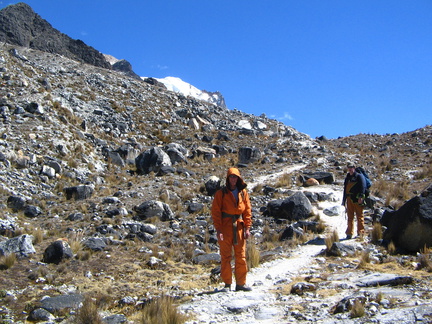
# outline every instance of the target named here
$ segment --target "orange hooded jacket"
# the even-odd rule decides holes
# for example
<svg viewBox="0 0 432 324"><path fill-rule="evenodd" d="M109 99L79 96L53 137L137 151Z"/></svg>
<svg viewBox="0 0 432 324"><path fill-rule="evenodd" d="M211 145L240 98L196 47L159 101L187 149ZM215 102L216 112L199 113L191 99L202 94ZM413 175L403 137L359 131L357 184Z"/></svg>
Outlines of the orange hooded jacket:
<svg viewBox="0 0 432 324"><path fill-rule="evenodd" d="M222 217L222 212L234 215L242 215L242 218L237 219L237 226L244 224L245 228L250 228L252 224L251 206L248 192L245 189L247 185L243 180L238 169L236 168L230 168L227 173L226 182L226 186L215 193L215 195L212 206L212 217L215 229L220 232L225 232L232 229L232 219ZM229 189L229 176L233 174L238 176L237 187L239 191L238 198L238 203Z"/></svg>

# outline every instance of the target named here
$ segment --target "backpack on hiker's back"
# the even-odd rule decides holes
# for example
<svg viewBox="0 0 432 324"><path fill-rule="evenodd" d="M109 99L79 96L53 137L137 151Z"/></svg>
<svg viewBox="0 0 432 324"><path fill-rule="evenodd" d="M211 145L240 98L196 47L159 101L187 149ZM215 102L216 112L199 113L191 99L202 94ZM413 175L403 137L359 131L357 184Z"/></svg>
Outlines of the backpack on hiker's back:
<svg viewBox="0 0 432 324"><path fill-rule="evenodd" d="M368 173L366 171L363 167L356 167L355 169L357 173L361 174L364 176L366 184L365 193L366 197L368 197L370 193L370 188L372 184L372 182L369 177Z"/></svg>

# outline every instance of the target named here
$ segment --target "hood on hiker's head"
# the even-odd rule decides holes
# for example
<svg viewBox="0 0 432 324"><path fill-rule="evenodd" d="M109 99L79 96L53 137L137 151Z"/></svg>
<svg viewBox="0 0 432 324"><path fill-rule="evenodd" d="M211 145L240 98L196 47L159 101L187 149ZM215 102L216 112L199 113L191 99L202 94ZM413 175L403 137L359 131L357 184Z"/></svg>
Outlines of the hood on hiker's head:
<svg viewBox="0 0 432 324"><path fill-rule="evenodd" d="M240 190L245 189L247 185L246 184L242 178L240 174L240 172L238 168L231 167L233 168L229 168L227 172L226 182L226 186L229 187L229 177L232 175L234 175L238 177L237 184L237 188Z"/></svg>

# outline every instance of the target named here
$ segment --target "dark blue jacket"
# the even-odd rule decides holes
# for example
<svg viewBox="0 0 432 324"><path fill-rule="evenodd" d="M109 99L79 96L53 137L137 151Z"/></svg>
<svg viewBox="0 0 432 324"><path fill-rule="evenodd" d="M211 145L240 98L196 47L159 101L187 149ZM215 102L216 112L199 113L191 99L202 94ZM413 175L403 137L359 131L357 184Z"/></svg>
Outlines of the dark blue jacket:
<svg viewBox="0 0 432 324"><path fill-rule="evenodd" d="M365 198L366 183L365 179L363 175L357 172L354 172L352 176L348 173L344 181L344 189L343 196L342 205L345 205L346 200L349 196L353 202L357 203L358 199L361 198ZM351 187L347 193L347 186L351 185Z"/></svg>

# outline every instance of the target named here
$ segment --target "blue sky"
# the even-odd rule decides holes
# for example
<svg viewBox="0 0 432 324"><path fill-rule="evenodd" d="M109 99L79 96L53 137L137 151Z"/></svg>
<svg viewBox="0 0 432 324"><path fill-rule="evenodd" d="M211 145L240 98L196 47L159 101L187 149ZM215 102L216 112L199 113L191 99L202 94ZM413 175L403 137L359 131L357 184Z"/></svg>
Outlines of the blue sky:
<svg viewBox="0 0 432 324"><path fill-rule="evenodd" d="M286 0L134 0L113 1L107 0L26 0L33 10L57 29L75 39L79 39L103 53L129 61L138 75L160 78L171 76L178 77L200 89L222 92L228 107L256 115L264 113L269 117L277 119L312 137L324 135L329 138L365 133L372 134L402 133L432 124L432 0L364 0L360 1ZM0 1L0 8L20 1Z"/></svg>

